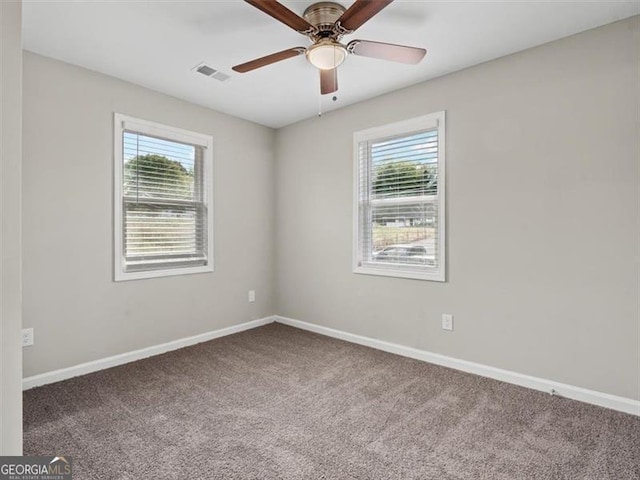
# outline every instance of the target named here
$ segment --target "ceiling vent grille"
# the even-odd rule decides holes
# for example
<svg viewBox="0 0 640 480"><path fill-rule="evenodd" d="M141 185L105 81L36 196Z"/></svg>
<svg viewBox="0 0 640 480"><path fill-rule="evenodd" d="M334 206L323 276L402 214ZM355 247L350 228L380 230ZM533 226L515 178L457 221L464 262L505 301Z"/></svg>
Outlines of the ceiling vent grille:
<svg viewBox="0 0 640 480"><path fill-rule="evenodd" d="M227 81L230 77L229 75L222 72L218 70L203 62L195 66L192 70L198 73L208 77L213 78L219 81L223 82Z"/></svg>
<svg viewBox="0 0 640 480"><path fill-rule="evenodd" d="M204 64L197 67L196 71L206 76L212 76L215 72L216 74L216 70Z"/></svg>

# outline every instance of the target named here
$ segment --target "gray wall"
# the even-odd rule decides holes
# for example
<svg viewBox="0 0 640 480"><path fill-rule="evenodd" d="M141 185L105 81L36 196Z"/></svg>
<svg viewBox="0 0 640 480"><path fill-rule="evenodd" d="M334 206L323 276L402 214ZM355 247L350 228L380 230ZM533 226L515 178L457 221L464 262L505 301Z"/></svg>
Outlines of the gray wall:
<svg viewBox="0 0 640 480"><path fill-rule="evenodd" d="M636 17L459 72L282 129L277 134L277 302L278 314L354 333L639 400L638 221L639 216L638 21ZM351 274L352 220L352 136L354 131L441 110L447 111L448 283L441 283ZM455 332L444 332L439 328L441 313L454 313Z"/></svg>
<svg viewBox="0 0 640 480"><path fill-rule="evenodd" d="M21 26L21 1L2 1L0 5L0 132L1 198L0 208L2 221L1 244L0 335L0 455L22 455L22 411L21 374L22 356L20 339L21 317L21 240L20 235L21 213L21 107L22 49Z"/></svg>
<svg viewBox="0 0 640 480"><path fill-rule="evenodd" d="M26 52L24 56L24 226L24 326L35 328L35 345L24 350L24 376L33 375L229 326L274 314L273 294L274 210L274 131L80 68ZM213 135L215 144L214 187L215 273L113 283L112 279L113 111ZM247 290L256 289L257 302L248 304Z"/></svg>

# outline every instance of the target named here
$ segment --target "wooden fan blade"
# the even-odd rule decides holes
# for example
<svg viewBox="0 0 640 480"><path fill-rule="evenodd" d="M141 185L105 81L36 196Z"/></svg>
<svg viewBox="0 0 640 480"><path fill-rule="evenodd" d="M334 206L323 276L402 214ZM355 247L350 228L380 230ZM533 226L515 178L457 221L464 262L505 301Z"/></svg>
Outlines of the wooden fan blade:
<svg viewBox="0 0 640 480"><path fill-rule="evenodd" d="M293 12L277 1L273 0L244 0L248 3L300 33L305 34L309 33L315 30L315 27L304 19Z"/></svg>
<svg viewBox="0 0 640 480"><path fill-rule="evenodd" d="M233 70L240 73L245 73L256 69L262 67L300 55L304 53L306 49L303 47L296 47L294 48L282 51L263 57L232 67Z"/></svg>
<svg viewBox="0 0 640 480"><path fill-rule="evenodd" d="M361 40L352 40L347 46L348 51L354 55L375 58L409 64L417 64L423 59L426 53L426 49L386 43Z"/></svg>
<svg viewBox="0 0 640 480"><path fill-rule="evenodd" d="M350 32L353 32L373 17L393 1L394 0L356 0L343 14L336 23L338 23L344 29Z"/></svg>
<svg viewBox="0 0 640 480"><path fill-rule="evenodd" d="M333 69L329 70L320 70L321 95L323 95L332 93L338 91L338 86L337 69Z"/></svg>

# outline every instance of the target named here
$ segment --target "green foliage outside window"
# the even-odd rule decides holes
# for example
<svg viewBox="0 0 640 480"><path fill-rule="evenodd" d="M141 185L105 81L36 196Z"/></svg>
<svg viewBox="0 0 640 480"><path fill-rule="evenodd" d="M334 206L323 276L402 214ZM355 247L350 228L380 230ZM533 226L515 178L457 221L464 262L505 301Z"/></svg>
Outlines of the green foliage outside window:
<svg viewBox="0 0 640 480"><path fill-rule="evenodd" d="M433 195L437 194L437 165L433 164L417 164L413 162L403 161L396 161L381 165L376 168L372 188L374 196L378 198L404 196L412 196Z"/></svg>
<svg viewBox="0 0 640 480"><path fill-rule="evenodd" d="M190 199L193 195L194 181L193 171L189 171L178 161L172 160L164 156L155 154L138 155L126 162L124 170L124 195L134 195L146 197L165 197Z"/></svg>

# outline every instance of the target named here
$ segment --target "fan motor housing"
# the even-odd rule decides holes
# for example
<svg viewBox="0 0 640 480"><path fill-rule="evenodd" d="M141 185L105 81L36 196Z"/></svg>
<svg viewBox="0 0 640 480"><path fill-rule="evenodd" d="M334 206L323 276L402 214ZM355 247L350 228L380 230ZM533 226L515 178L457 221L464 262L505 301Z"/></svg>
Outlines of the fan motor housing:
<svg viewBox="0 0 640 480"><path fill-rule="evenodd" d="M318 2L311 5L305 10L303 15L306 20L317 28L321 36L325 36L333 34L333 28L335 23L342 15L347 10L341 5L334 2Z"/></svg>

